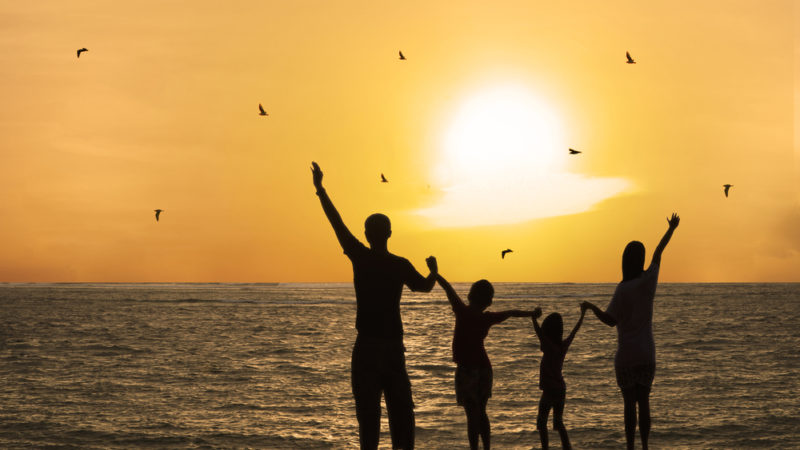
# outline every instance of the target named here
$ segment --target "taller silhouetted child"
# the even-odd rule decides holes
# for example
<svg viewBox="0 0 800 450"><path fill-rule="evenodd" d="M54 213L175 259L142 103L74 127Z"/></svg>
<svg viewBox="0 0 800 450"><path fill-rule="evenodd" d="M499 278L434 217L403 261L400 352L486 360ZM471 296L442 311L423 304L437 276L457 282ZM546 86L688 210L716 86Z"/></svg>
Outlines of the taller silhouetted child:
<svg viewBox="0 0 800 450"><path fill-rule="evenodd" d="M465 304L452 287L441 275L437 275L437 280L445 291L455 315L455 328L452 346L453 352L453 359L457 366L455 376L455 386L457 403L464 408L467 418L468 439L471 449L478 449L479 436L485 450L490 448L490 425L486 409L488 400L491 396L493 380L493 370L484 345L484 341L492 325L502 322L511 317L529 317L534 313L530 311L512 310L497 312L484 311L492 304L494 289L488 280L479 280L472 285L468 295L469 305Z"/></svg>

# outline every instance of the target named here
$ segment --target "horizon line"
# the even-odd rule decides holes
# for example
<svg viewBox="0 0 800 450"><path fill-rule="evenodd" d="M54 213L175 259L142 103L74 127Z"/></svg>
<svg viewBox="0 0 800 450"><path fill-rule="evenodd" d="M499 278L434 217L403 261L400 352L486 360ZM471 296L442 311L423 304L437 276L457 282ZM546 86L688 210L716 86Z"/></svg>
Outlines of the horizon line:
<svg viewBox="0 0 800 450"><path fill-rule="evenodd" d="M281 285L302 284L348 284L353 285L353 281L0 281L0 285L23 284L140 284L232 284L230 285L243 284ZM659 283L670 284L800 284L800 280L796 281L659 281ZM522 283L529 284L617 284L621 281L492 281L492 284L518 284ZM452 283L472 283L475 281L452 281Z"/></svg>

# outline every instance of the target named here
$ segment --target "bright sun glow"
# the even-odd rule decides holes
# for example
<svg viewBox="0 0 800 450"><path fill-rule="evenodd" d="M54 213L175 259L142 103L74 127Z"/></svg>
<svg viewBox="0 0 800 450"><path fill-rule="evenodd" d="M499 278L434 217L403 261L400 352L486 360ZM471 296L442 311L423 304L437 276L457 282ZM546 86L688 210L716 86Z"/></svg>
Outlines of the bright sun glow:
<svg viewBox="0 0 800 450"><path fill-rule="evenodd" d="M531 219L577 213L588 210L598 202L622 192L629 184L625 179L593 178L567 172L570 157L561 124L548 107L537 100L527 89L517 86L506 86L487 90L465 101L456 113L444 135L441 158L434 174L437 185L441 187L443 194L438 204L416 211L440 226L470 226L524 222Z"/></svg>

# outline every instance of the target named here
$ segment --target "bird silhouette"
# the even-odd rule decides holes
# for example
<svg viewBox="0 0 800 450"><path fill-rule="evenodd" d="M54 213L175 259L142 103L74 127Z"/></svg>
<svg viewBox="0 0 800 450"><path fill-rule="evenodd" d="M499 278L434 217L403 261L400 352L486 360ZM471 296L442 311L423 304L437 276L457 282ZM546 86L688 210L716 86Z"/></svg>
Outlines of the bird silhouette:
<svg viewBox="0 0 800 450"><path fill-rule="evenodd" d="M406 60L406 58L403 54L402 51L399 51L399 59L402 60Z"/></svg>
<svg viewBox="0 0 800 450"><path fill-rule="evenodd" d="M266 112L261 104L259 104L259 115L262 116L268 116L268 113Z"/></svg>
<svg viewBox="0 0 800 450"><path fill-rule="evenodd" d="M578 151L571 148L569 148L569 154L572 155L583 153L580 151Z"/></svg>
<svg viewBox="0 0 800 450"><path fill-rule="evenodd" d="M81 48L77 50L77 57L80 58L81 53L84 52L88 51L88 49L86 48Z"/></svg>
<svg viewBox="0 0 800 450"><path fill-rule="evenodd" d="M729 191L729 189L733 186L730 184L725 184L723 185L724 189L724 193L726 197L728 197Z"/></svg>
<svg viewBox="0 0 800 450"><path fill-rule="evenodd" d="M503 260L506 254L507 253L514 252L511 249L501 250L501 257Z"/></svg>
<svg viewBox="0 0 800 450"><path fill-rule="evenodd" d="M160 221L159 220L160 213L163 211L160 209L155 209L155 217L156 221Z"/></svg>
<svg viewBox="0 0 800 450"><path fill-rule="evenodd" d="M381 182L385 183L389 182L388 181L385 177L383 173L381 173Z"/></svg>
<svg viewBox="0 0 800 450"><path fill-rule="evenodd" d="M629 64L636 64L636 62L626 50L626 56L627 60L626 63Z"/></svg>

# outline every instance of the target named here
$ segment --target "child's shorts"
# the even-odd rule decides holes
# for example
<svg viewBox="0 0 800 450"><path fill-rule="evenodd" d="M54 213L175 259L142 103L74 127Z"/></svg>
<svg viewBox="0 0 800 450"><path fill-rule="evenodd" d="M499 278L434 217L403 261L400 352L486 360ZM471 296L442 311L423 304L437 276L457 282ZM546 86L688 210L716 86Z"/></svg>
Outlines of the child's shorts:
<svg viewBox="0 0 800 450"><path fill-rule="evenodd" d="M455 384L457 404L462 406L466 403L471 404L481 404L486 402L491 396L493 381L493 376L492 369L488 367L474 368L457 366L455 376Z"/></svg>
<svg viewBox="0 0 800 450"><path fill-rule="evenodd" d="M645 364L629 367L615 367L617 384L622 389L631 388L638 384L649 389L651 388L654 378L655 370L655 363Z"/></svg>

